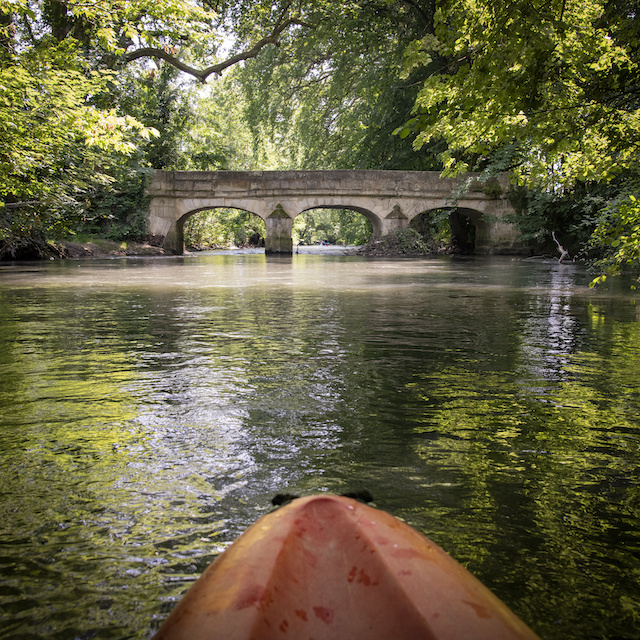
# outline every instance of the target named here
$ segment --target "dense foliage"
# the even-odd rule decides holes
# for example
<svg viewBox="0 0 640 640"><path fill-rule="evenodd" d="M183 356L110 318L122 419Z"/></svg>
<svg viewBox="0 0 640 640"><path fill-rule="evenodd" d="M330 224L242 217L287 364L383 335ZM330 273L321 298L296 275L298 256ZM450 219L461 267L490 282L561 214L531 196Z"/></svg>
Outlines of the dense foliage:
<svg viewBox="0 0 640 640"><path fill-rule="evenodd" d="M597 284L602 282L610 275L619 275L624 271L640 272L640 203L635 196L630 196L623 201L616 201L605 207L591 241L601 246L611 247L609 251L598 261L597 265L601 273L592 283Z"/></svg>
<svg viewBox="0 0 640 640"><path fill-rule="evenodd" d="M246 211L220 208L199 213L189 218L184 229L186 246L194 250L228 247L240 247L263 246L266 233L264 221L256 215ZM307 245L323 243L345 245L363 245L369 241L372 235L372 224L361 214L346 209L324 209L316 208L298 215L293 223L292 234L294 244Z"/></svg>
<svg viewBox="0 0 640 640"><path fill-rule="evenodd" d="M187 3L177 0L85 3L79 0L0 0L0 133L4 142L0 158L0 257L40 257L53 249L46 240L80 230L122 237L138 237L143 234L144 189L149 168L184 168L193 164L188 159L189 146L184 144L194 120L193 88L177 76L177 68L203 80L244 59L251 58L290 28L302 28L303 20L291 3L255 5L251 14L253 27L248 30L243 14L233 14L238 7L217 3ZM221 61L215 58L224 26L235 26L245 39L254 39L246 48ZM224 143L199 150L202 168L215 168L231 163L224 155ZM200 72L189 65L202 60L208 64Z"/></svg>
<svg viewBox="0 0 640 640"><path fill-rule="evenodd" d="M94 98L107 90L113 81L113 73L107 70L91 68L75 41L56 41L47 36L38 41L34 35L31 47L16 39L17 25L5 14L0 33L0 136L3 142L0 152L0 254L42 254L46 246L44 241L47 235L59 232L78 222L86 206L87 192L109 184L127 156L135 153L140 142L151 137L156 132L130 116L119 114L114 108L98 108ZM13 19L20 18L27 25L34 14L27 6L14 5Z"/></svg>
<svg viewBox="0 0 640 640"><path fill-rule="evenodd" d="M552 227L572 239L578 250L609 253L624 244L612 244L627 225L628 209L617 204L637 192L640 161L640 28L637 3L625 0L563 0L543 1L518 0L506 4L495 0L444 0L435 15L435 29L408 47L405 74L419 67L432 69L417 97L412 118L396 131L402 138L414 133L416 150L439 141L445 147L440 155L446 174L458 175L471 168L488 172L510 171L514 181L530 190L520 223L529 236L549 240ZM613 259L616 264L638 268L624 253ZM590 242L585 242L585 232L595 230ZM594 216L593 204L600 203Z"/></svg>
<svg viewBox="0 0 640 640"><path fill-rule="evenodd" d="M236 247L259 246L264 244L265 233L265 223L259 216L246 211L235 209L217 209L203 212L190 218L185 225L185 243L190 250L203 250L230 247Z"/></svg>
<svg viewBox="0 0 640 640"><path fill-rule="evenodd" d="M415 100L419 86L418 80L426 76L425 70L418 69L406 80L400 77L406 46L432 28L434 3L425 1L364 1L342 0L333 3L303 39L285 38L277 48L270 49L252 63L237 70L237 76L247 96L247 121L257 139L266 135L278 141L281 147L283 168L329 169L350 168L377 169L439 169L440 165L433 153L417 152L390 134L404 122Z"/></svg>
<svg viewBox="0 0 640 640"><path fill-rule="evenodd" d="M456 176L472 168L487 175L511 171L517 224L534 248L555 250L554 235L575 256L597 258L603 275L638 269L632 221L640 185L640 42L636 0L516 0L507 4L489 0L365 0L171 0L87 3L76 0L0 0L0 132L5 142L0 155L0 252L6 257L45 253L49 237L88 232L118 239L140 239L144 236L145 186L150 169L437 169ZM366 220L350 212L309 212L299 219L293 232L305 243L332 239L358 243L367 235ZM261 233L251 215L217 213L193 222L194 244L203 244L203 230L227 220L229 234L216 231L208 243L237 242ZM439 215L429 231L439 244L446 236Z"/></svg>
<svg viewBox="0 0 640 640"><path fill-rule="evenodd" d="M297 216L294 222L292 232L294 243L308 245L324 242L329 244L352 245L362 245L370 240L372 233L372 225L363 215L350 210L342 209L314 209Z"/></svg>
<svg viewBox="0 0 640 640"><path fill-rule="evenodd" d="M407 69L429 62L434 56L447 60L445 72L433 73L424 82L415 104L417 115L409 124L419 132L414 145L420 148L434 138L444 138L448 148L442 155L447 173L456 174L472 165L483 167L491 161L507 162L518 182L541 185L550 189L572 186L577 181L604 180L638 166L640 138L640 49L638 45L639 28L633 7L622 1L589 0L517 1L506 4L495 0L449 0L441 3L436 18L436 32L415 44L407 57Z"/></svg>

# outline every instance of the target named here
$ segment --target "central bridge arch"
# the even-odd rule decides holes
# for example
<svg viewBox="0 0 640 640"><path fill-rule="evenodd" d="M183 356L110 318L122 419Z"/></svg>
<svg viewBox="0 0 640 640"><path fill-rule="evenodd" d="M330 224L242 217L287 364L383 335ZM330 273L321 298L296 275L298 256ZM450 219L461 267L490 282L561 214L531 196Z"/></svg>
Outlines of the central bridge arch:
<svg viewBox="0 0 640 640"><path fill-rule="evenodd" d="M230 245L240 247L264 247L265 231L265 225L263 219L253 213L243 209L229 208L216 208L203 210L186 215L184 219L184 227L185 247L187 243L196 250L208 250L215 247L221 247Z"/></svg>
<svg viewBox="0 0 640 640"><path fill-rule="evenodd" d="M263 171L251 172L219 171L155 171L149 191L151 199L148 221L148 230L153 239L171 253L180 254L184 251L184 222L192 215L202 210L220 207L242 209L256 214L264 220L266 228L265 252L291 254L292 250L291 230L294 219L303 212L316 208L352 209L367 217L372 223L374 239L380 238L399 229L406 228L413 218L428 210L454 207L475 212L476 226L476 251L483 253L507 252L517 243L517 231L503 219L514 211L506 197L485 194L481 188L467 189L463 196L454 201L454 195L464 183L461 179L441 178L439 172L399 171L338 171Z"/></svg>
<svg viewBox="0 0 640 640"><path fill-rule="evenodd" d="M327 241L331 244L344 243L352 246L365 244L371 240L377 232L373 230L378 222L372 215L358 207L354 208L342 205L338 207L316 207L304 210L295 217L293 224L293 232L294 242L297 235L300 244L306 244Z"/></svg>

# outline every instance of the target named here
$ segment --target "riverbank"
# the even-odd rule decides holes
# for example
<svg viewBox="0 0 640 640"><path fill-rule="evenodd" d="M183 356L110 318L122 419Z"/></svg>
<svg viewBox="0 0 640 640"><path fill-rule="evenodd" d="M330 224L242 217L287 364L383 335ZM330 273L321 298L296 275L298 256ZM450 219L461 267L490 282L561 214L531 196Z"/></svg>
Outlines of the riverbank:
<svg viewBox="0 0 640 640"><path fill-rule="evenodd" d="M433 255L443 252L434 246L429 246L418 232L412 229L400 229L377 240L373 240L358 249L356 254L377 257L387 257L396 256L415 257Z"/></svg>
<svg viewBox="0 0 640 640"><path fill-rule="evenodd" d="M164 249L145 243L123 242L119 242L102 239L93 239L95 240L84 242L75 242L63 241L55 243L56 248L60 251L61 257L70 259L81 258L120 256L150 256L165 255Z"/></svg>
<svg viewBox="0 0 640 640"><path fill-rule="evenodd" d="M293 249L294 253L361 255L381 257L402 256L417 256L434 255L440 252L433 247L428 246L417 232L407 228L362 246L322 245L296 245ZM64 258L102 257L117 256L144 256L165 255L165 251L160 247L144 243L116 242L103 239L94 239L86 242L57 242L56 246ZM234 251L240 249L238 246L219 249ZM197 249L189 247L190 252L199 253ZM260 251L261 247L246 247Z"/></svg>
<svg viewBox="0 0 640 640"><path fill-rule="evenodd" d="M84 242L57 242L56 246L59 250L63 259L89 258L100 258L114 256L156 256L167 255L163 248L144 243L133 243L117 242L100 239ZM292 252L298 254L343 255L357 255L363 247L355 246L331 245L295 245ZM207 250L197 250L191 247L184 252L188 254L194 254L216 252L224 252L235 253L254 252L259 253L264 251L264 247L236 247L233 246Z"/></svg>

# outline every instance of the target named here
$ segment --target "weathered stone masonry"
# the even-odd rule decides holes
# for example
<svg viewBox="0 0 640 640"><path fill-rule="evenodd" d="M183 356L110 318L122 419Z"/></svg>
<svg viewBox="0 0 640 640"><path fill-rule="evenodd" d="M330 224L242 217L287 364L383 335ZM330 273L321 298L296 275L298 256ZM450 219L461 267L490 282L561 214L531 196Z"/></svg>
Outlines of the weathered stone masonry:
<svg viewBox="0 0 640 640"><path fill-rule="evenodd" d="M149 190L152 197L148 219L148 231L154 237L160 239L168 253L181 254L184 250L183 229L186 219L199 211L219 207L237 208L253 212L265 221L266 231L265 253L292 253L291 228L296 216L312 208L347 208L363 214L371 221L375 239L399 229L407 227L414 217L424 212L451 206L469 218L475 227L475 250L479 253L504 252L514 248L518 234L513 226L503 220L506 215L514 213L510 203L503 197L492 197L479 189L469 189L463 197L453 203L452 194L461 183L460 179L442 179L438 172L336 170L332 171L263 171L247 172L225 171L156 171Z"/></svg>

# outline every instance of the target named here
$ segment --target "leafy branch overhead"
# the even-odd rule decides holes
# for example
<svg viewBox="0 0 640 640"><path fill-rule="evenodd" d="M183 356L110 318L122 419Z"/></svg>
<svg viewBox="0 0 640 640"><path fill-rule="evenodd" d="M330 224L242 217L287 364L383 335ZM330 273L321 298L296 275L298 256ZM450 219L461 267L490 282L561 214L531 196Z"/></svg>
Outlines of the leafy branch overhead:
<svg viewBox="0 0 640 640"><path fill-rule="evenodd" d="M270 2L236 3L231 7L225 7L226 3L205 2L197 3L178 0L133 0L123 3L118 0L105 0L99 3L88 3L81 0L43 0L39 9L34 11L27 0L1 0L0 12L6 15L20 15L20 24L14 24L13 28L25 31L26 39L35 45L39 39L37 34L47 37L45 29L49 29L56 40L61 41L68 37L79 41L85 46L101 52L104 60L115 59L126 63L143 58L153 58L165 60L180 70L204 81L213 74L218 74L237 63L257 56L260 51L269 45L278 46L284 33L291 31L313 29L317 24L319 3ZM226 34L238 49L222 60L214 60ZM252 18L250 29L245 23L245 13ZM219 6L227 11L221 13L215 9ZM196 61L206 62L200 69ZM206 64L212 57L214 62Z"/></svg>
<svg viewBox="0 0 640 640"><path fill-rule="evenodd" d="M444 62L426 79L415 102L413 118L396 131L403 137L415 132L415 148L421 148L440 138L448 145L442 156L447 174L455 175L473 166L482 168L496 152L508 145L513 150L512 167L516 181L552 188L572 185L579 181L610 179L637 165L640 159L640 51L637 44L640 33L636 7L624 0L518 0L507 4L493 0L443 0L436 14L435 34L428 34L407 50L406 71L429 64L436 58Z"/></svg>
<svg viewBox="0 0 640 640"><path fill-rule="evenodd" d="M275 25L269 34L262 37L250 47L230 56L223 61L210 65L203 69L198 69L184 62L165 49L152 47L144 47L124 54L123 59L127 62L146 57L156 58L165 60L181 71L193 76L204 83L212 74L220 74L228 68L242 61L248 60L256 57L263 48L270 44L278 46L281 34L294 25L310 28L315 28L314 24L295 18L288 18Z"/></svg>
<svg viewBox="0 0 640 640"><path fill-rule="evenodd" d="M470 169L484 172L483 180L503 171L511 174L521 237L539 251L556 252L552 234L573 257L599 257L602 276L638 270L637 205L640 193L640 23L635 0L364 0L0 0L0 254L12 256L21 238L32 244L80 229L134 239L144 236L145 178L152 169L392 169L437 170L453 176ZM184 75L203 82L224 71L224 77L204 88Z"/></svg>

